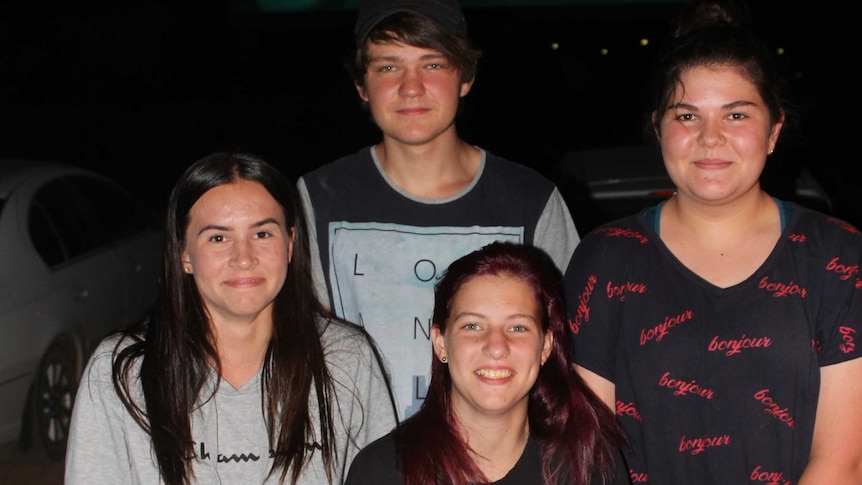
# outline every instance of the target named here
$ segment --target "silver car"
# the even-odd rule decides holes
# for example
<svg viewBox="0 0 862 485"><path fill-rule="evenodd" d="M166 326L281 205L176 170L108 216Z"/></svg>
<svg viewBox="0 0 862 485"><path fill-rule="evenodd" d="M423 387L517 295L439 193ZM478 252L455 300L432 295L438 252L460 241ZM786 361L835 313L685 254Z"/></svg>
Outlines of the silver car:
<svg viewBox="0 0 862 485"><path fill-rule="evenodd" d="M42 446L49 457L58 461L64 456L66 439L75 393L82 369L94 347L106 334L138 321L146 314L156 298L160 268L162 233L151 210L119 184L92 171L56 163L30 161L0 160L0 444L17 440L21 447Z"/></svg>

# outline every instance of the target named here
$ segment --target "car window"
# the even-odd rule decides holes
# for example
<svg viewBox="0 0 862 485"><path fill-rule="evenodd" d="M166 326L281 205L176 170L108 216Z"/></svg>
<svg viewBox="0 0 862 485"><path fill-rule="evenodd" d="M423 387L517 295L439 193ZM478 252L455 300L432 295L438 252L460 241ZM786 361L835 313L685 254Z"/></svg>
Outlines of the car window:
<svg viewBox="0 0 862 485"><path fill-rule="evenodd" d="M66 178L58 178L47 183L36 192L33 201L33 205L29 212L29 231L34 243L39 239L41 246L36 247L47 252L40 254L47 263L56 265L56 254L47 251L53 251L46 236L48 227L52 227L58 234L64 260L75 258L93 250L102 245L106 239L103 226L91 212L87 209L81 193L68 184Z"/></svg>
<svg viewBox="0 0 862 485"><path fill-rule="evenodd" d="M67 256L59 235L58 230L52 221L48 216L45 209L39 201L34 201L30 209L28 225L31 240L35 249L43 260L45 264L52 268L66 260Z"/></svg>
<svg viewBox="0 0 862 485"><path fill-rule="evenodd" d="M71 190L75 190L82 195L80 201L84 210L95 219L94 223L99 226L100 244L112 244L129 237L154 227L154 221L152 215L143 203L119 186L100 179L89 177L69 177L66 182Z"/></svg>
<svg viewBox="0 0 862 485"><path fill-rule="evenodd" d="M89 176L76 175L58 178L45 184L36 194L29 212L29 231L35 247L46 264L53 267L62 262L105 247L132 236L155 228L154 215L143 202L136 198L120 186L105 180Z"/></svg>

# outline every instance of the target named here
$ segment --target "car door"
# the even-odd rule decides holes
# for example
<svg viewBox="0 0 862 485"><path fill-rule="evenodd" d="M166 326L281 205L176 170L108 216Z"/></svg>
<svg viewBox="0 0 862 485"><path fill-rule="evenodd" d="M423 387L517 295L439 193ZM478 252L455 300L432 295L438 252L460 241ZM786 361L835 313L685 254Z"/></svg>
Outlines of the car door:
<svg viewBox="0 0 862 485"><path fill-rule="evenodd" d="M79 192L86 213L92 216L94 226L101 228L99 238L94 244L108 248L115 253L117 263L116 270L124 283L125 306L122 323L126 325L137 321L141 315L148 311L156 298L161 265L162 243L162 233L155 219L155 214L141 201L115 182L97 177L77 177L68 179L69 187Z"/></svg>
<svg viewBox="0 0 862 485"><path fill-rule="evenodd" d="M69 175L50 180L35 194L32 211L40 211L58 235L63 259L49 262L53 289L64 294L70 303L69 313L63 317L77 327L77 331L84 339L85 346L90 347L105 334L124 325L128 298L128 283L124 277L119 258L109 245L109 230L93 211L92 205L85 194L80 190L82 175Z"/></svg>

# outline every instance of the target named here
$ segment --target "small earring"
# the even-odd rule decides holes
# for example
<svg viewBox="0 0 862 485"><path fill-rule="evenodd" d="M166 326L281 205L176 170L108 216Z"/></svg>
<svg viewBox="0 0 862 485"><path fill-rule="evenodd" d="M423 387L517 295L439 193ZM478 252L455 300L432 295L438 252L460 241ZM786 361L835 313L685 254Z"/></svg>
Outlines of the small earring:
<svg viewBox="0 0 862 485"><path fill-rule="evenodd" d="M185 273L190 274L192 274L192 268L190 267L185 267L184 269Z"/></svg>
<svg viewBox="0 0 862 485"><path fill-rule="evenodd" d="M445 364L446 363L447 363L448 358L444 356L442 357L441 358L441 362Z"/></svg>

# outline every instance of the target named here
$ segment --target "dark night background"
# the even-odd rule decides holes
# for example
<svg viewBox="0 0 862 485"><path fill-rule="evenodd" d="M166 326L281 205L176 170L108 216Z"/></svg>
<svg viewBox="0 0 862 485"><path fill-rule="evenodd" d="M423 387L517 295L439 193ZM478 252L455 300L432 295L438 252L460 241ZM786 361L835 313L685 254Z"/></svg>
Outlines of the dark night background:
<svg viewBox="0 0 862 485"><path fill-rule="evenodd" d="M306 171L378 140L378 132L363 113L342 62L351 46L355 10L337 7L305 12L275 13L254 12L252 0L175 1L163 0L84 1L80 2L4 2L0 9L0 158L36 158L57 160L93 168L121 182L159 208L176 177L189 163L212 151L234 149L252 152L276 164L294 179ZM465 8L472 36L484 51L477 81L457 125L468 141L553 176L554 164L570 150L641 143L644 99L650 63L680 4L595 2L566 6L547 5L492 7L477 3ZM785 49L778 61L790 80L799 123L785 132L767 170L790 174L804 165L814 172L836 201L836 214L862 227L860 204L855 201L860 168L842 165L834 147L833 118L825 113L838 96L833 89L835 41L821 27L842 14L822 13L778 0L750 0L756 28L775 49ZM642 37L651 39L646 47L637 43ZM599 55L600 48L609 48L610 56Z"/></svg>

